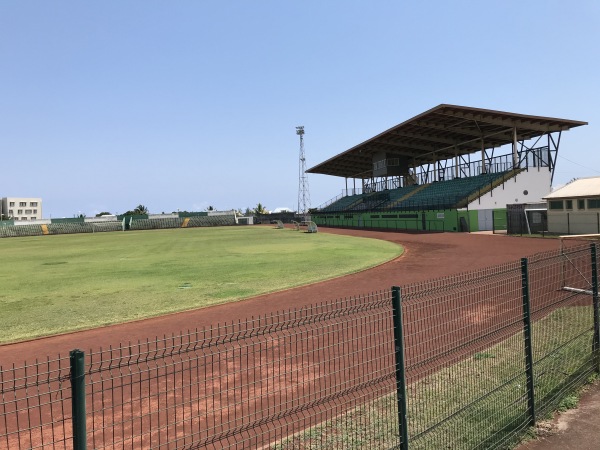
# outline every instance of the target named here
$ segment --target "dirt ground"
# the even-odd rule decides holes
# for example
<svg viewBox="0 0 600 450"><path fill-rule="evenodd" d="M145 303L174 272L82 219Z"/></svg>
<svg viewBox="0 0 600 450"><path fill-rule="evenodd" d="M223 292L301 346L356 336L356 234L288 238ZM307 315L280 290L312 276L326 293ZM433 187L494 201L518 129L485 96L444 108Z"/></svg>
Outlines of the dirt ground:
<svg viewBox="0 0 600 450"><path fill-rule="evenodd" d="M64 355L76 348L86 351L95 351L120 344L175 334L209 325L227 322L327 301L390 289L394 285L399 285L431 279L516 260L533 253L558 249L559 241L552 239L510 237L498 235L448 233L402 233L356 230L330 229L321 227L319 232L331 233L387 240L402 245L406 251L401 257L371 269L351 275L280 292L259 296L242 301L99 328L16 343L0 345L0 366L8 367L13 363L20 364L60 353Z"/></svg>
<svg viewBox="0 0 600 450"><path fill-rule="evenodd" d="M596 383L586 389L580 400L578 407L559 414L552 420L539 423L537 427L538 437L521 445L515 450L551 450L555 449L570 450L596 450L600 448L600 381Z"/></svg>

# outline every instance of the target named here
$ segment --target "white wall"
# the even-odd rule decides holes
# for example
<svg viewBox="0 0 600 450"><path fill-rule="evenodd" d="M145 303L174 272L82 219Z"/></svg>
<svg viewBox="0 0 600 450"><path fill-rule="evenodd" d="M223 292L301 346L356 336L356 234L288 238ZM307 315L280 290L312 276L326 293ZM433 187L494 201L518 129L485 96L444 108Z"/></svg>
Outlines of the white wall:
<svg viewBox="0 0 600 450"><path fill-rule="evenodd" d="M170 214L149 214L148 217L150 219L156 219L175 218L179 218L179 215L176 213L172 213Z"/></svg>
<svg viewBox="0 0 600 450"><path fill-rule="evenodd" d="M569 211L556 211L548 210L548 230L553 233L566 234L599 234L599 224L600 218L598 212L586 211L579 211L575 210Z"/></svg>
<svg viewBox="0 0 600 450"><path fill-rule="evenodd" d="M216 216L231 215L235 215L235 210L228 210L226 211L208 211L208 216Z"/></svg>
<svg viewBox="0 0 600 450"><path fill-rule="evenodd" d="M551 192L551 174L548 168L530 168L529 171L522 172L496 188L469 204L469 210L506 208L506 204L525 203L530 203L543 202L542 198ZM527 194L523 193L527 190Z"/></svg>
<svg viewBox="0 0 600 450"><path fill-rule="evenodd" d="M38 220L24 221L16 221L15 220L14 225L40 225L47 224L45 225L51 224L51 219L36 219Z"/></svg>

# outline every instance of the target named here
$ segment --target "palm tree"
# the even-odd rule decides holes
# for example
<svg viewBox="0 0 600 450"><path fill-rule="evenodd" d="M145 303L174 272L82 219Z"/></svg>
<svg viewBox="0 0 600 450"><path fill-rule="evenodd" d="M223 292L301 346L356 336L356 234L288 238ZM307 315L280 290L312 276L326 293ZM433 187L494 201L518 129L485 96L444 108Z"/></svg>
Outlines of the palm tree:
<svg viewBox="0 0 600 450"><path fill-rule="evenodd" d="M137 206L133 212L137 215L144 215L149 213L147 212L149 212L147 207L141 204Z"/></svg>
<svg viewBox="0 0 600 450"><path fill-rule="evenodd" d="M255 214L268 214L268 212L264 205L263 205L259 202L254 210Z"/></svg>

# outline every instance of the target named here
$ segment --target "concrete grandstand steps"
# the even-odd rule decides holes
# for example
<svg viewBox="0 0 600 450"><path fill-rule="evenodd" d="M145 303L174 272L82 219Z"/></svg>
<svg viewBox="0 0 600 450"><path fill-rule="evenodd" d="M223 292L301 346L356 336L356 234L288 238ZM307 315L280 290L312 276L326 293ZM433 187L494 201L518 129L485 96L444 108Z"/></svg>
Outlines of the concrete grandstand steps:
<svg viewBox="0 0 600 450"><path fill-rule="evenodd" d="M422 185L413 185L402 188L344 197L338 200L322 210L324 212L342 211L353 212L385 210L421 210L448 209L464 207L470 202L513 177L521 170L516 170L511 172L503 172L483 174L471 177L457 178L451 180L434 182Z"/></svg>
<svg viewBox="0 0 600 450"><path fill-rule="evenodd" d="M92 227L89 223L79 222L81 223L51 223L47 225L48 232L52 235L57 234L65 234L88 233L93 233L94 231Z"/></svg>
<svg viewBox="0 0 600 450"><path fill-rule="evenodd" d="M17 237L38 236L43 235L43 231L41 225L32 225L28 224L25 225L0 226L0 237Z"/></svg>
<svg viewBox="0 0 600 450"><path fill-rule="evenodd" d="M323 212L343 210L349 208L353 204L358 201L362 198L362 194L353 195L345 196L333 202L327 206L321 209Z"/></svg>
<svg viewBox="0 0 600 450"><path fill-rule="evenodd" d="M118 221L108 221L104 222L88 222L92 228L94 232L101 232L118 231L122 231L123 227L122 222Z"/></svg>
<svg viewBox="0 0 600 450"><path fill-rule="evenodd" d="M169 217L165 218L161 218L135 219L131 221L130 230L140 230L161 229L180 228L182 224L184 219L177 217Z"/></svg>
<svg viewBox="0 0 600 450"><path fill-rule="evenodd" d="M400 191L402 195L401 197L393 200L391 202L388 206L392 209L404 201L409 199L412 196L416 194L426 188L428 184L418 185L408 186L404 188L394 191ZM405 191L408 190L408 192Z"/></svg>
<svg viewBox="0 0 600 450"><path fill-rule="evenodd" d="M134 230L170 229L181 228L184 223L186 227L200 227L229 226L236 225L236 217L234 213L225 212L211 215L202 215L190 217L169 216L148 218L125 216L124 220L131 228L126 227L123 221L119 220L102 221L69 219L54 219L45 223L22 223L17 224L11 223L0 223L0 238L11 237L22 237L67 234L88 233Z"/></svg>
<svg viewBox="0 0 600 450"><path fill-rule="evenodd" d="M366 197L367 197L373 194L371 193L367 194L361 194L357 196L358 198L356 199L350 204L346 207L346 209L351 210L358 208L360 204L364 203Z"/></svg>
<svg viewBox="0 0 600 450"><path fill-rule="evenodd" d="M365 210L376 209L385 204L389 202L390 198L389 191L380 191L378 192L372 192L367 194L363 194L362 198L353 206L348 207L349 210L358 211Z"/></svg>

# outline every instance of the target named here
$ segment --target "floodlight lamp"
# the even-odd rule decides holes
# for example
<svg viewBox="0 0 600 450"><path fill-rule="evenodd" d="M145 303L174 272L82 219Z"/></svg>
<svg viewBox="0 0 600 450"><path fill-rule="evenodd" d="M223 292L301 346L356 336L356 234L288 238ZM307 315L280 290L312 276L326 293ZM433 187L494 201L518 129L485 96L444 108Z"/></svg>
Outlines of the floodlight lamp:
<svg viewBox="0 0 600 450"><path fill-rule="evenodd" d="M303 135L304 133L304 126L297 126L296 129L296 134L299 135Z"/></svg>

